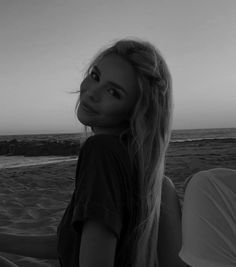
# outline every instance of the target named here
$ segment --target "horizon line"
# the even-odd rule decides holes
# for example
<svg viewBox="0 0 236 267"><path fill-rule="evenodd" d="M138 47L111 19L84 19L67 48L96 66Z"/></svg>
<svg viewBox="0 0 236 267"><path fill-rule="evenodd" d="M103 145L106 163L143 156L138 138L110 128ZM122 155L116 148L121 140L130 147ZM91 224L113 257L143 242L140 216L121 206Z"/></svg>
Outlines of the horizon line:
<svg viewBox="0 0 236 267"><path fill-rule="evenodd" d="M9 133L3 134L0 133L0 136L12 136L29 135L64 135L77 134L81 134L86 133L83 131L80 131L76 132L69 132L63 133L57 132L39 133L27 133L13 134ZM172 129L172 131L180 131L197 130L209 130L226 129L236 129L236 127L218 127L216 128L186 128L176 129ZM90 132L89 130L88 133Z"/></svg>

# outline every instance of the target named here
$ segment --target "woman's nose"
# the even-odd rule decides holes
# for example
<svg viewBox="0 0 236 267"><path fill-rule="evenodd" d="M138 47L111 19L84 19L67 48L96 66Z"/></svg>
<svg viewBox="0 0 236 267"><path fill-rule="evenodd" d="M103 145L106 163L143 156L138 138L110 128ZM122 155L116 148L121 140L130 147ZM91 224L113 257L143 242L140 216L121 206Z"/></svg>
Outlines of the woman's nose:
<svg viewBox="0 0 236 267"><path fill-rule="evenodd" d="M89 88L87 91L87 95L90 100L94 102L99 102L100 100L100 91L98 87L91 87L93 88Z"/></svg>

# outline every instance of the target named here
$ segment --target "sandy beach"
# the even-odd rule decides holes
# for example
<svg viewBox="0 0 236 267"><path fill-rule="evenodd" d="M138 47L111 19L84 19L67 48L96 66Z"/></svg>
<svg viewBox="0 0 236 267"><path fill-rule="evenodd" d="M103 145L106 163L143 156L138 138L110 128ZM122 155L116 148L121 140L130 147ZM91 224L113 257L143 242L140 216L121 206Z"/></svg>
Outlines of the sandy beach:
<svg viewBox="0 0 236 267"><path fill-rule="evenodd" d="M57 226L60 220L64 210L71 196L73 190L76 162L70 162L58 163L36 166L31 166L16 168L4 169L0 170L0 193L1 197L0 204L0 208L1 212L0 217L0 232L7 233L29 235L39 235L56 233ZM58 261L53 261L29 258L8 254L0 253L0 255L4 256L13 261L20 266L25 267L39 267L59 266Z"/></svg>
<svg viewBox="0 0 236 267"><path fill-rule="evenodd" d="M76 164L76 160L67 162L46 164L37 166L32 166L4 169L0 169L0 232L26 235L49 234L56 233L57 226L65 209L73 191ZM166 164L166 174L174 182L181 204L183 199L183 186L186 179L193 174L199 171L212 168L223 167L236 169L236 139L218 140L209 140L186 142L171 143L168 150ZM18 266L27 267L42 267L59 266L58 261L45 260L30 258L3 253L0 254L15 262Z"/></svg>

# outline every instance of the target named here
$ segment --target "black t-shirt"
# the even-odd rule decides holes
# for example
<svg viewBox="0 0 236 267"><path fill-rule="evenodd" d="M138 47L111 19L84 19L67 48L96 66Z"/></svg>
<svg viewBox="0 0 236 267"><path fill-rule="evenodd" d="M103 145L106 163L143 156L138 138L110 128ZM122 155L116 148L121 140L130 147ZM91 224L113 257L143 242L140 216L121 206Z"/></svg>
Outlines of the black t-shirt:
<svg viewBox="0 0 236 267"><path fill-rule="evenodd" d="M121 266L122 258L132 256L127 249L131 241L130 233L137 218L138 202L136 198L138 189L137 176L135 181L135 172L126 147L121 142L118 136L105 134L103 135L96 135L88 138L80 150L76 173L75 189L70 202L58 227L57 233L58 235L58 253L61 266L66 267L72 267L79 266L79 253L83 222L88 218L98 220L106 225L107 228L117 236L117 243L115 261L115 266Z"/></svg>

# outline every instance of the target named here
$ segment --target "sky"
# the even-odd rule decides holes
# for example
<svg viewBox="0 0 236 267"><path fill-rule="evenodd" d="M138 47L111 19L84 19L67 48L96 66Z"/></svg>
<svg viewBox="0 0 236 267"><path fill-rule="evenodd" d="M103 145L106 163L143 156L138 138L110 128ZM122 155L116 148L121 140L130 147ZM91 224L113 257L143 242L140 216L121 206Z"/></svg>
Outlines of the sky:
<svg viewBox="0 0 236 267"><path fill-rule="evenodd" d="M236 15L236 0L119 0L0 0L0 135L13 134L76 133L83 129L76 117L74 109L78 94L69 93L79 89L85 69L97 51L115 40L123 38L137 37L152 42L162 53L170 69L173 81L174 110L173 129L187 129L236 127Z"/></svg>

